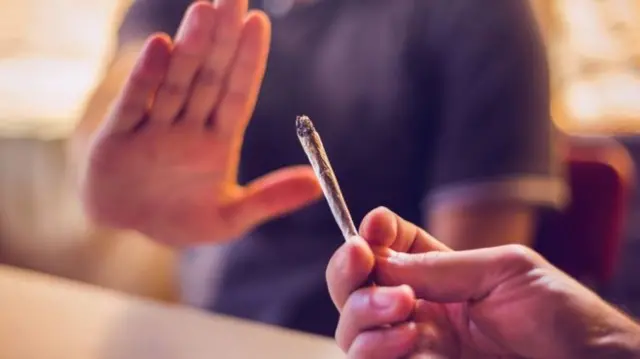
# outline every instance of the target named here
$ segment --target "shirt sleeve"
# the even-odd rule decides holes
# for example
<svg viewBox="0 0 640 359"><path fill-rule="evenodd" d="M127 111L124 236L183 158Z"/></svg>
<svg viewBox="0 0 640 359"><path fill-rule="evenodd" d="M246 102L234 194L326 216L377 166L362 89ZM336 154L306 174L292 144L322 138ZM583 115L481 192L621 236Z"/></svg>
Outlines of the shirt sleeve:
<svg viewBox="0 0 640 359"><path fill-rule="evenodd" d="M138 43L150 35L156 32L164 32L172 36L174 35L187 8L195 0L133 0L131 5L125 15L118 31L118 48L121 49L128 45Z"/></svg>
<svg viewBox="0 0 640 359"><path fill-rule="evenodd" d="M492 0L490 5L484 1L444 1L447 14L439 14L439 22L432 38L437 60L437 76L442 86L440 93L438 140L435 146L435 165L426 202L430 206L446 203L477 201L510 200L527 202L535 205L559 207L565 203L566 190L559 158L556 153L557 132L550 117L550 101L549 74L545 47L530 5L527 0Z"/></svg>

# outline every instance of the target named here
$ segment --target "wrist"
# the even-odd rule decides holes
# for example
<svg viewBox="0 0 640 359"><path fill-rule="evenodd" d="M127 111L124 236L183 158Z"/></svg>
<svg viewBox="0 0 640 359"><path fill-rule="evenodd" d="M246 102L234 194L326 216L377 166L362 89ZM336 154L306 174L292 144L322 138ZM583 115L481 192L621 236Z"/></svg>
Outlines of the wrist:
<svg viewBox="0 0 640 359"><path fill-rule="evenodd" d="M617 331L601 338L597 340L594 346L589 351L589 355L584 358L600 358L623 359L640 359L640 326L629 318L629 323Z"/></svg>
<svg viewBox="0 0 640 359"><path fill-rule="evenodd" d="M636 359L640 359L640 324L636 322L632 323L633 328L630 333L628 341L629 351L629 358Z"/></svg>

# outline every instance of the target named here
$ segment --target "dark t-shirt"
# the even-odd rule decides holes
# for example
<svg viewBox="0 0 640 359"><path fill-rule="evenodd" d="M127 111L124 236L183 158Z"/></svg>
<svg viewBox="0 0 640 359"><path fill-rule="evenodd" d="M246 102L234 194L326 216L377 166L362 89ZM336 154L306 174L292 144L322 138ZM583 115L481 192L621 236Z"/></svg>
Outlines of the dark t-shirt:
<svg viewBox="0 0 640 359"><path fill-rule="evenodd" d="M241 183L283 166L308 163L296 137L294 122L296 115L309 114L321 134L356 224L375 206L385 205L411 222L421 223L427 206L443 202L503 199L524 201L539 206L555 206L561 198L561 185L552 149L552 127L549 115L548 75L544 48L526 0L493 0L490 4L477 0L322 0L294 7L287 15L273 19L273 36L267 71L253 119L247 130L240 170ZM344 241L325 202L321 201L298 212L263 225L225 248L217 274L190 285L216 287L216 295L202 305L217 312L332 336L338 315L327 294L324 272L330 255ZM158 30L173 34L190 0L136 0L126 16L119 34L120 46L137 41ZM198 267L210 257L210 248L198 248L186 252L183 263L186 277L198 276ZM263 1L254 1L254 6L262 6Z"/></svg>

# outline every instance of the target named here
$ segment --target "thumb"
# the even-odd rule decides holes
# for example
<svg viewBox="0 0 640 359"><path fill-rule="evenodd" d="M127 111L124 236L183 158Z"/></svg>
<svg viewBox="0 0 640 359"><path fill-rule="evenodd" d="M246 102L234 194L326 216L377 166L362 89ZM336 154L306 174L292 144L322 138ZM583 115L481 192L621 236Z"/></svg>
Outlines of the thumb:
<svg viewBox="0 0 640 359"><path fill-rule="evenodd" d="M234 223L243 229L251 228L279 216L289 213L302 207L319 198L322 192L318 182L310 166L292 166L272 172L251 182L244 188L241 196L226 208L228 218L232 218Z"/></svg>
<svg viewBox="0 0 640 359"><path fill-rule="evenodd" d="M376 279L380 284L392 286L407 284L413 288L418 298L438 302L460 302L481 300L489 295L501 284L527 272L545 262L536 252L524 246L516 245L505 246L457 252L441 252L435 251L417 254L408 254L383 249L376 252Z"/></svg>

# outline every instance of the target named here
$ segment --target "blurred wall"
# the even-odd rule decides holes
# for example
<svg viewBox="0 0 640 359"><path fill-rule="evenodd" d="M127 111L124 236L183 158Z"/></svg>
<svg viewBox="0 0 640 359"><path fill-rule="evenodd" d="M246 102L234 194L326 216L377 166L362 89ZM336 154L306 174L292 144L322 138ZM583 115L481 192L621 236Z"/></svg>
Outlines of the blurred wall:
<svg viewBox="0 0 640 359"><path fill-rule="evenodd" d="M174 275L174 252L134 233L112 231L95 227L84 219L72 181L67 175L68 160L65 151L66 141L82 112L87 96L99 81L112 48L117 23L128 1L98 0L0 0L0 122L0 262L33 269L153 298L172 300L176 297Z"/></svg>

